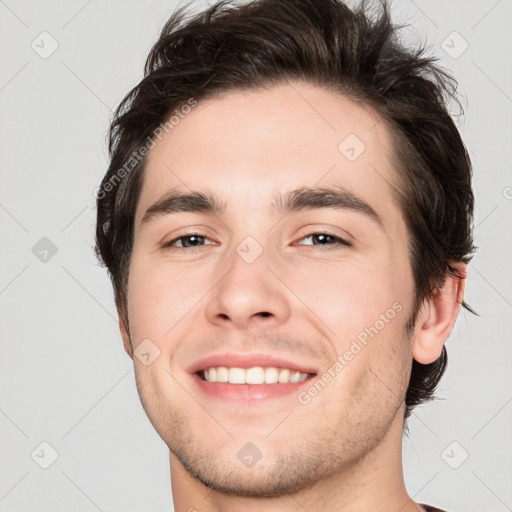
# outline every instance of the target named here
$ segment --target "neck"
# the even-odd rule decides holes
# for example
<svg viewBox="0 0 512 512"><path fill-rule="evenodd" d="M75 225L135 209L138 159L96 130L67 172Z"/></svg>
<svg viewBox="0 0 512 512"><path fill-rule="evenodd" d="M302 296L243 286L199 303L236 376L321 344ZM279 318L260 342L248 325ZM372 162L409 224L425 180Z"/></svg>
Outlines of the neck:
<svg viewBox="0 0 512 512"><path fill-rule="evenodd" d="M403 477L402 455L402 433L403 421L399 413L380 444L363 458L349 466L293 494L275 497L258 497L227 495L211 489L191 476L174 454L170 452L171 481L175 512L237 512L241 510L245 512L290 512L300 510L311 512L323 512L327 510L342 512L357 510L362 512L369 511L418 512L424 510L410 498L406 490Z"/></svg>

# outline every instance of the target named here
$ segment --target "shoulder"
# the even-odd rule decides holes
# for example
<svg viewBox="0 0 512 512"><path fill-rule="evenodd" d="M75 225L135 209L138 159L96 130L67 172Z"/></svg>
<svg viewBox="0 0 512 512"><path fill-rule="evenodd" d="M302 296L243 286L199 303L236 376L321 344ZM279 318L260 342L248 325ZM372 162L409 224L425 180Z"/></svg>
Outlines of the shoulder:
<svg viewBox="0 0 512 512"><path fill-rule="evenodd" d="M421 504L419 505L425 509L425 512L448 512L441 509L431 506L423 504Z"/></svg>

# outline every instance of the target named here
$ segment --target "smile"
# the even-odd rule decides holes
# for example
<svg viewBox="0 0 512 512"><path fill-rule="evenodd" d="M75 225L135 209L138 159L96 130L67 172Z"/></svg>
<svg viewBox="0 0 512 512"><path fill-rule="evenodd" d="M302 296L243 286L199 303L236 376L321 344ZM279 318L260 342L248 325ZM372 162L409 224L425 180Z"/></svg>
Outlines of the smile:
<svg viewBox="0 0 512 512"><path fill-rule="evenodd" d="M203 380L212 383L247 384L255 385L280 383L282 384L303 382L309 377L313 376L313 374L298 371L285 368L269 367L254 367L250 368L226 367L221 366L217 367L212 367L198 373Z"/></svg>

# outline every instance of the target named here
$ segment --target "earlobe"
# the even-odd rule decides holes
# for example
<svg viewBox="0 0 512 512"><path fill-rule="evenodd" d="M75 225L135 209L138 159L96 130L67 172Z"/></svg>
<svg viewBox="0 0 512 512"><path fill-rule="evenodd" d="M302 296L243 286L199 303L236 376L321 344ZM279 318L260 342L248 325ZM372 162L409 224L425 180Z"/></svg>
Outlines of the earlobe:
<svg viewBox="0 0 512 512"><path fill-rule="evenodd" d="M129 357L133 359L133 350L130 339L129 330L127 325L127 321L121 311L118 308L118 315L119 327L121 335L123 342L124 348Z"/></svg>
<svg viewBox="0 0 512 512"><path fill-rule="evenodd" d="M413 357L419 364L430 364L440 357L444 344L452 330L459 312L464 295L465 285L465 280L467 273L467 264L459 263L454 266L458 275L448 274L442 286L436 290L434 295L425 302L418 317L417 332L413 348Z"/></svg>

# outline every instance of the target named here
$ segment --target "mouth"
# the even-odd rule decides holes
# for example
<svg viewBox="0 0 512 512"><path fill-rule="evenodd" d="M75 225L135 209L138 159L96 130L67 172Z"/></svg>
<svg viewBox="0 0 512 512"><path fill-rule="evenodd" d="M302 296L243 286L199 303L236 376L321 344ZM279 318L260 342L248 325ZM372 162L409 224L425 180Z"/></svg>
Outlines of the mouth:
<svg viewBox="0 0 512 512"><path fill-rule="evenodd" d="M237 407L252 406L269 403L279 403L278 399L290 399L290 397L295 400L302 387L310 385L310 381L317 373L302 372L288 368L272 367L252 367L248 368L215 366L200 370L192 374L193 380L199 391L210 399L232 404Z"/></svg>
<svg viewBox="0 0 512 512"><path fill-rule="evenodd" d="M253 405L288 396L298 393L301 387L310 385L310 380L319 373L318 367L314 367L309 363L283 357L279 354L227 351L223 353L212 354L201 359L187 368L187 372L191 374L193 382L200 393L206 395L211 399L227 401L240 406Z"/></svg>
<svg viewBox="0 0 512 512"><path fill-rule="evenodd" d="M292 384L301 383L315 376L316 373L303 372L289 368L273 367L264 367L258 366L247 368L218 366L211 367L201 370L196 373L200 380L209 383L225 383L233 385L253 385Z"/></svg>

